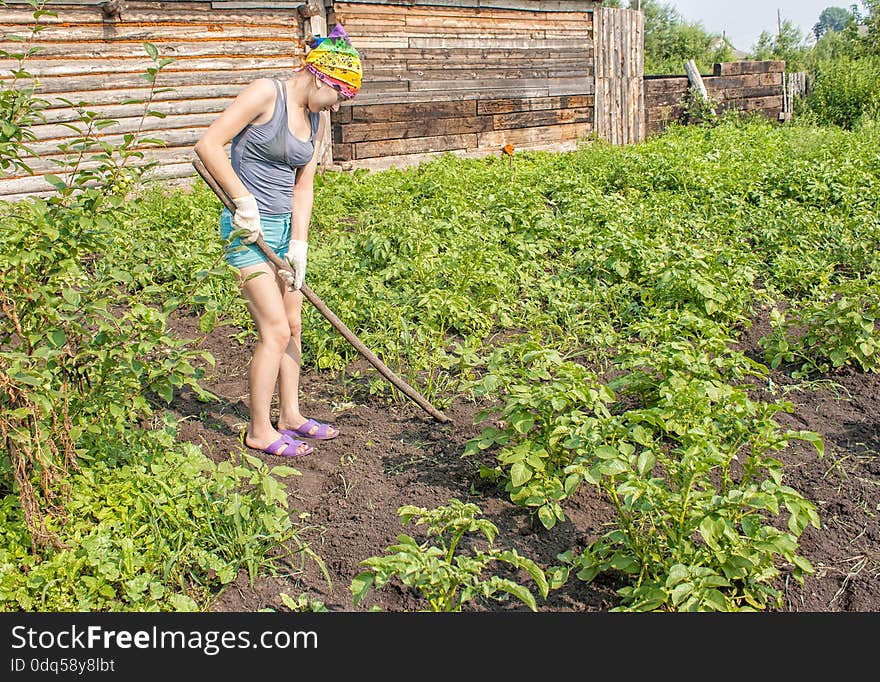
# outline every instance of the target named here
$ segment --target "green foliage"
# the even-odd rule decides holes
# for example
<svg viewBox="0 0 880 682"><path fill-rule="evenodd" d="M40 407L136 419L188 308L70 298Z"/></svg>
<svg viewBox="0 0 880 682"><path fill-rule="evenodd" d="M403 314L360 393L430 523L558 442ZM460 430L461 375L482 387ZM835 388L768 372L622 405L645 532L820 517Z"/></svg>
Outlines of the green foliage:
<svg viewBox="0 0 880 682"><path fill-rule="evenodd" d="M689 88L684 98L683 103L682 122L686 124L697 125L714 125L718 123L720 102L710 97L703 97L701 93L694 88Z"/></svg>
<svg viewBox="0 0 880 682"><path fill-rule="evenodd" d="M530 509L548 530L565 518L561 503L573 494L579 481L567 478L566 471L574 460L581 442L580 433L598 432L610 417L607 405L613 402L614 394L588 369L576 363L563 360L559 353L536 342L527 341L517 346L510 345L496 351L488 362L487 372L475 386L475 394L479 397L497 392L507 395L506 402L493 420L498 426L487 427L466 446L462 456L469 456L497 445L503 446L496 454L498 465L493 468L484 466L480 472L483 477L502 482L512 501ZM488 420L491 410L477 416L478 421Z"/></svg>
<svg viewBox="0 0 880 682"><path fill-rule="evenodd" d="M774 34L763 30L749 57L758 60L782 60L786 62L786 70L791 71L801 70L807 62L809 54L809 48L806 44L804 35L800 28L790 20L784 19L779 28Z"/></svg>
<svg viewBox="0 0 880 682"><path fill-rule="evenodd" d="M9 469L3 468L5 487L18 486L24 512L38 544L53 541L45 529L43 513L52 509L68 467L76 467L76 445L84 433L100 433L113 440L137 420L152 415L151 397L170 402L174 390L187 385L203 397L209 396L197 383L203 372L199 365L212 362L210 355L190 347L187 341L173 337L167 329L170 308L149 307L145 296L158 292L147 287L137 290L134 278L151 267L129 253L132 213L128 191L151 165L135 164L154 141L137 133L126 134L118 146L104 141L97 133L115 122L103 120L83 106L69 103L79 114L79 125L70 124L81 136L59 146L63 176L45 175L58 192L50 197L17 202L6 207L0 219L5 237L0 244L0 305L10 324L0 327L0 433L8 446ZM151 44L144 46L155 62L145 75L153 86L140 123L150 113L149 101L156 92L155 76L170 60L160 58ZM25 150L19 143L0 148L8 163L22 167ZM44 507L36 505L30 472L41 472ZM30 86L3 101L24 102ZM122 251L128 255L127 261L105 255ZM25 132L16 132L10 140L26 138ZM28 115L20 112L18 121L28 120ZM16 81L3 88L15 91Z"/></svg>
<svg viewBox="0 0 880 682"><path fill-rule="evenodd" d="M279 595L284 605L293 612L311 612L316 613L329 612L324 603L319 600L311 600L306 593L301 594L295 599L286 593L283 592Z"/></svg>
<svg viewBox="0 0 880 682"><path fill-rule="evenodd" d="M47 105L46 101L36 96L36 89L30 74L26 70L26 60L40 51L39 47L32 45L35 36L46 27L39 23L42 18L56 16L54 12L46 11L47 0L27 0L28 5L33 9L33 22L29 29L29 35L10 34L3 37L6 42L21 43L21 48L16 51L0 50L0 59L15 61L16 66L11 71L10 76L0 89L0 170L7 174L16 171L26 173L30 171L26 158L34 155L26 144L36 139L30 127L43 121L42 111ZM0 2L0 6L5 6L5 2Z"/></svg>
<svg viewBox="0 0 880 682"><path fill-rule="evenodd" d="M61 539L60 547L37 557L29 552L30 537L15 495L7 495L0 503L0 604L1 610L74 611L189 611L206 609L214 595L246 569L252 581L259 571L290 571L310 557L318 559L310 549L299 542L281 479L299 473L288 467L270 467L246 454L239 463L213 463L191 444L175 442L173 424L160 431L127 431L101 461L89 459L81 472L71 477L67 524L50 519L50 527Z"/></svg>
<svg viewBox="0 0 880 682"><path fill-rule="evenodd" d="M150 87L138 128L113 145L103 134L117 122L101 118L84 103L65 102L76 114L73 139L58 145L57 173L43 176L55 190L46 198L23 199L0 210L0 396L0 514L4 519L0 544L0 605L7 610L193 610L207 607L212 596L245 568L253 579L259 571L276 571L284 562L317 556L300 544L289 515L287 496L277 478L297 472L280 466L271 470L255 458L214 464L191 445L174 444L173 429L144 431L141 427L155 422L157 405L171 402L176 391L188 386L203 401L214 397L198 383L213 358L170 330L170 314L180 306L203 307L206 315L216 312L207 255L188 264L177 261L168 234L144 233L138 222L140 183L154 164L145 160L145 151L162 142L140 134L154 96L161 92L156 77L169 62L149 42L143 46L152 63L142 75ZM17 67L0 89L0 168L28 174L30 127L42 118L37 85L25 69L26 59L37 52L24 39L21 53L1 55L16 60ZM33 1L34 35L42 30L43 2ZM169 283L186 270L183 288Z"/></svg>
<svg viewBox="0 0 880 682"><path fill-rule="evenodd" d="M809 99L809 108L821 123L836 125L846 129L854 129L864 118L876 118L880 112L880 56L859 58L841 57L818 65L812 93Z"/></svg>
<svg viewBox="0 0 880 682"><path fill-rule="evenodd" d="M847 30L842 31L832 31L824 33L822 37L818 39L807 57L805 68L814 75L821 64L842 57L852 57L861 52L857 41L858 35Z"/></svg>
<svg viewBox="0 0 880 682"><path fill-rule="evenodd" d="M621 590L625 609L739 610L777 604L779 595L770 583L778 574L774 554L791 563L797 580L812 570L808 562L794 552L805 524L819 525L814 506L782 482L781 462L770 455L796 438L813 442L821 454L823 446L817 433L782 431L772 417L778 411L791 409L791 405L754 403L738 383L753 375L765 383L765 368L725 348L732 340L703 332L694 340L665 339L663 329L683 329L682 322L696 323L695 314L683 313L683 319L667 318L639 325L640 336L660 339L655 346L635 344L616 358L623 375L607 386L584 368L534 344L521 347L519 372L510 361L496 362L503 371L487 373L480 385L484 391L498 388L509 397L494 424L467 445L465 456L501 445L495 456L499 466L483 469L484 476L503 481L512 501L532 509L548 530L564 519L562 503L586 483L598 487L618 512L615 527L571 562L581 579L590 580L601 572L616 570L633 576L634 585ZM789 513L788 532L777 532L771 521L784 509ZM670 582L684 566L690 578ZM678 583L683 581L690 587L686 596Z"/></svg>
<svg viewBox="0 0 880 682"><path fill-rule="evenodd" d="M730 381L753 373L762 379L761 368L740 355L725 353L721 337L688 343L677 340L660 342L656 347L636 346L619 357L620 368L629 371L610 384L627 408L610 428L604 428L604 444L587 448L566 472L598 486L613 504L618 516L616 527L586 549L574 562L581 579L590 580L600 572L613 569L632 576L632 585L621 590L625 610L735 610L779 605L779 595L770 583L778 574L774 556L794 566L793 576L801 581L812 569L808 561L796 555L797 539L808 524L820 527L815 506L782 482L782 463L771 454L785 448L791 439L803 439L815 444L821 456L823 448L818 433L783 431L773 419L775 412L792 410L786 403L764 404L750 400L745 387ZM787 532L779 529L773 518L783 510L788 513Z"/></svg>
<svg viewBox="0 0 880 682"><path fill-rule="evenodd" d="M121 250L111 255L119 260L119 267L128 267L133 255L140 263L149 263L150 267L131 267L133 278L132 286L153 305L161 305L164 310L172 311L183 305L200 313L199 329L203 333L208 333L217 326L228 323L247 328L250 319L236 280L230 276L234 270L225 262L217 224L221 204L207 185L200 182L189 188L171 190L160 184L146 186L139 192L134 219L138 233L133 238L135 247L130 251Z"/></svg>
<svg viewBox="0 0 880 682"><path fill-rule="evenodd" d="M468 453L484 457L482 472L553 532L580 489L593 485L614 510L617 534L592 547L590 570L623 571L625 608L720 608L715 590L723 595L723 608L765 608L775 602L780 570L801 578L810 569L796 554L802 524L815 521L808 506L777 477L776 452L798 437L822 445L813 434L792 434L780 429L772 417L786 407L749 399L750 382L766 382L766 369L733 351L758 306L815 300L830 287L865 278L877 268L880 134L868 125L851 131L810 126L806 120L782 128L761 120L724 117L711 127L675 127L639 146L619 148L594 143L568 154L518 153L516 182L511 181L507 160L443 157L412 170L323 174L317 181L310 270L314 288L357 334L432 398L480 401L495 418ZM140 239L154 259L172 255L162 237L170 229L177 247L199 264L191 269L171 259L148 272L136 271L130 290L154 307L166 294L194 291L217 301L216 323L244 314L231 270L203 277L219 253L216 200L207 192L167 188L137 208ZM355 353L323 319L306 307L305 361L318 368L342 369ZM414 541L395 548L417 567L423 543ZM371 388L390 399L387 383L368 372ZM707 549L702 538L723 531L723 539ZM731 563L743 562L745 574L729 574ZM688 585L673 594L684 566ZM125 263L116 248L103 258ZM770 505L754 510L753 499Z"/></svg>
<svg viewBox="0 0 880 682"><path fill-rule="evenodd" d="M863 54L880 56L880 2L876 0L861 0L861 8L855 5L850 6L856 19L846 29L854 34L854 39ZM856 33L858 25L865 28L864 36Z"/></svg>
<svg viewBox="0 0 880 682"><path fill-rule="evenodd" d="M466 504L453 498L448 505L431 510L409 505L399 508L398 513L404 526L414 520L416 525L427 524L427 539L420 545L411 535L398 534L397 544L386 548L387 556L369 558L359 563L369 569L356 576L351 585L355 607L371 589L381 589L395 577L407 587L416 589L427 600L430 610L436 612L459 612L466 603L478 598L500 599L507 596L513 596L534 611L538 608L533 593L515 579L492 575L484 578L484 573L495 563L505 564L515 571L524 570L536 584L542 597L546 597L549 589L545 574L535 562L518 554L515 550L500 550L493 547L497 529L490 521L476 518L483 513L475 504ZM473 544L466 548L460 545L463 539ZM480 539L486 544L485 550L476 546Z"/></svg>
<svg viewBox="0 0 880 682"><path fill-rule="evenodd" d="M820 298L798 302L784 313L775 308L771 314L772 333L760 340L770 366L776 368L783 363L796 365L795 377L819 374L845 366L855 366L866 372L880 372L880 281L876 273L869 278L850 280L830 287Z"/></svg>

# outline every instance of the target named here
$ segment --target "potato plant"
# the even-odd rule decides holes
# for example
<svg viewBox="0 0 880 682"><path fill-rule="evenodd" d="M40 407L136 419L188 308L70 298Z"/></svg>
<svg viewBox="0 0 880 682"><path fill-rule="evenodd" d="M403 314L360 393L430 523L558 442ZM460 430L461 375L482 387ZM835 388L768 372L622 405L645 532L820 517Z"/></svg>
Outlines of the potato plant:
<svg viewBox="0 0 880 682"><path fill-rule="evenodd" d="M371 589L381 589L394 579L419 592L426 601L430 612L458 612L466 603L479 599L499 599L503 597L513 597L535 611L537 607L534 594L514 577L484 574L495 564L505 565L510 569L527 573L537 586L540 596L546 598L549 588L544 572L533 560L519 555L515 550L503 550L493 547L498 530L489 520L477 518L482 514L477 505L452 498L448 505L430 510L409 505L397 509L402 524L426 525L426 539L421 543L407 533L398 535L397 544L387 547L385 556L370 557L359 563L367 568L352 580L351 589L356 607ZM486 545L482 548L477 545L481 542Z"/></svg>

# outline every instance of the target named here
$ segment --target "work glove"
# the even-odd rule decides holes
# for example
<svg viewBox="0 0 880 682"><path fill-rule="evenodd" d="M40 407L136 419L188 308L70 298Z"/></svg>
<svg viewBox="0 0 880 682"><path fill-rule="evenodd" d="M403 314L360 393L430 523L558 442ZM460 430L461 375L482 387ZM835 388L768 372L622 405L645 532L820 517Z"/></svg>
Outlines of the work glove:
<svg viewBox="0 0 880 682"><path fill-rule="evenodd" d="M247 230L248 234L241 237L241 242L245 244L252 244L258 240L262 235L259 211L255 197L251 193L241 197L232 199L236 209L232 218L232 222L235 228Z"/></svg>
<svg viewBox="0 0 880 682"><path fill-rule="evenodd" d="M306 270L308 245L307 241L291 239L289 249L287 255L287 260L295 272L295 277L285 270L279 271L279 275L285 280L290 288L295 291L299 290L303 286Z"/></svg>

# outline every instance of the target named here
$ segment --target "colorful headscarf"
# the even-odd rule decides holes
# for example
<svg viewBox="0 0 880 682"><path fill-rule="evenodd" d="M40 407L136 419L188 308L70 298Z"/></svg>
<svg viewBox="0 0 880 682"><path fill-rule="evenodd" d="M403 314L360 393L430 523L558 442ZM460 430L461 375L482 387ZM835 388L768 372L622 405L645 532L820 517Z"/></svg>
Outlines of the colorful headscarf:
<svg viewBox="0 0 880 682"><path fill-rule="evenodd" d="M351 44L348 36L341 24L337 23L332 32L327 37L316 39L305 58L306 69L317 76L323 81L339 90L347 97L354 97L361 86L362 78L362 69L361 62L358 52Z"/></svg>

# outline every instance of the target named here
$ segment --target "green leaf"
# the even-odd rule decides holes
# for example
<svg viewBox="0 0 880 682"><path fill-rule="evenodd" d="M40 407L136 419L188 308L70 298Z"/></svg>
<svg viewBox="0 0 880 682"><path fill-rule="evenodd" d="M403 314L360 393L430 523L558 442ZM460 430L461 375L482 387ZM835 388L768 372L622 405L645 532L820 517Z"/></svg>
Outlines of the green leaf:
<svg viewBox="0 0 880 682"><path fill-rule="evenodd" d="M74 306L78 306L81 299L80 294L77 290L70 288L62 288L61 294L65 301Z"/></svg>
<svg viewBox="0 0 880 682"><path fill-rule="evenodd" d="M216 326L217 320L217 310L209 310L199 317L199 331L206 334L213 330Z"/></svg>
<svg viewBox="0 0 880 682"><path fill-rule="evenodd" d="M678 584L672 591L671 598L674 606L679 606L693 591L694 587L693 583L686 582Z"/></svg>
<svg viewBox="0 0 880 682"><path fill-rule="evenodd" d="M47 174L43 176L47 182L61 192L67 188L67 183L59 177L53 174Z"/></svg>
<svg viewBox="0 0 880 682"><path fill-rule="evenodd" d="M555 514L550 505L544 504L538 511L538 516L543 526L549 530L555 526L557 520Z"/></svg>
<svg viewBox="0 0 880 682"><path fill-rule="evenodd" d="M596 448L595 453L598 458L603 459L613 459L618 457L619 453L617 449L611 446L605 445Z"/></svg>
<svg viewBox="0 0 880 682"><path fill-rule="evenodd" d="M820 458L824 456L824 442L820 434L812 431L804 431L806 430L797 431L789 430L786 435L790 438L796 438L813 444L817 451Z"/></svg>
<svg viewBox="0 0 880 682"><path fill-rule="evenodd" d="M526 604L533 612L537 612L537 607L535 599L531 592L524 586L508 581L503 581L498 587L499 590L510 594Z"/></svg>
<svg viewBox="0 0 880 682"><path fill-rule="evenodd" d="M600 463L596 468L601 474L608 476L615 476L623 473L628 470L627 464L617 459L613 460L607 460Z"/></svg>
<svg viewBox="0 0 880 682"><path fill-rule="evenodd" d="M279 477L300 476L303 474L300 471L292 467L287 466L283 465L278 465L273 467L269 470L270 475Z"/></svg>
<svg viewBox="0 0 880 682"><path fill-rule="evenodd" d="M142 44L150 58L157 61L159 53L157 48L152 43L146 42Z"/></svg>
<svg viewBox="0 0 880 682"><path fill-rule="evenodd" d="M176 593L170 596L170 601L176 612L197 612L199 609L195 601L187 595Z"/></svg>
<svg viewBox="0 0 880 682"><path fill-rule="evenodd" d="M631 429L632 436L636 443L646 447L651 445L652 438L651 437L651 433L641 425L637 424Z"/></svg>
<svg viewBox="0 0 880 682"><path fill-rule="evenodd" d="M652 452L645 450L639 455L637 466L639 474L646 477L653 469L655 462L655 457Z"/></svg>
<svg viewBox="0 0 880 682"><path fill-rule="evenodd" d="M169 384L164 384L156 388L156 393L161 397L169 404L173 401L173 387Z"/></svg>
<svg viewBox="0 0 880 682"><path fill-rule="evenodd" d="M62 347L66 341L66 335L63 329L56 329L49 333L49 338L54 346L58 348Z"/></svg>
<svg viewBox="0 0 880 682"><path fill-rule="evenodd" d="M526 415L519 418L511 424L519 434L525 434L533 428L535 422L533 417Z"/></svg>
<svg viewBox="0 0 880 682"><path fill-rule="evenodd" d="M515 487L521 487L532 478L533 472L527 465L521 462L513 464L510 471L511 481Z"/></svg>
<svg viewBox="0 0 880 682"><path fill-rule="evenodd" d="M350 586L353 597L353 602L356 607L370 589L373 583L374 575L372 572L362 572L354 578Z"/></svg>

